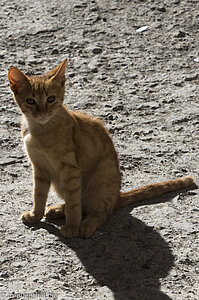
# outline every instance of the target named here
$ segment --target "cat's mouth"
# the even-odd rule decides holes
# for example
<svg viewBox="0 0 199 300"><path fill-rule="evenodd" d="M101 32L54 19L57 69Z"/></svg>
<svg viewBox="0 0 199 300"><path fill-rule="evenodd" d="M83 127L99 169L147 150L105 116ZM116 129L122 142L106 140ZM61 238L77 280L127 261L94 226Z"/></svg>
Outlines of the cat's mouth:
<svg viewBox="0 0 199 300"><path fill-rule="evenodd" d="M38 123L43 124L47 123L50 119L50 116L46 116L48 115L44 116L38 116L38 117L37 119Z"/></svg>

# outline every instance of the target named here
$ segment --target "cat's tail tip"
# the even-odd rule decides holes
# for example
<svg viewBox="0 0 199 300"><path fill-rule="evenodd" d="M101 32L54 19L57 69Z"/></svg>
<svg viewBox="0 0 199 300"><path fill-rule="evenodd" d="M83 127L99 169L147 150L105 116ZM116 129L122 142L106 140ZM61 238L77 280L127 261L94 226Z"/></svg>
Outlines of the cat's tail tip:
<svg viewBox="0 0 199 300"><path fill-rule="evenodd" d="M195 185L194 180L195 179L191 176L187 176L181 179L183 182L185 187L190 187L194 185Z"/></svg>

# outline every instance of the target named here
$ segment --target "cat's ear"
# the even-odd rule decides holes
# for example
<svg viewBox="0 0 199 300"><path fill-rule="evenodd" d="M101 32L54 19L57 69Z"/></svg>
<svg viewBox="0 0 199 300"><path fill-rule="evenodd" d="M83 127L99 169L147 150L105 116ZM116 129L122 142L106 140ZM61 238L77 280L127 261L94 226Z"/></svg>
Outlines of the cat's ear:
<svg viewBox="0 0 199 300"><path fill-rule="evenodd" d="M11 67L8 73L8 78L10 83L10 87L14 94L17 95L22 88L26 85L29 84L28 78L18 69L14 67Z"/></svg>
<svg viewBox="0 0 199 300"><path fill-rule="evenodd" d="M67 63L67 59L66 59L61 63L56 67L56 68L51 71L47 73L48 76L51 80L56 81L62 85L60 86L64 86L65 82L65 72Z"/></svg>

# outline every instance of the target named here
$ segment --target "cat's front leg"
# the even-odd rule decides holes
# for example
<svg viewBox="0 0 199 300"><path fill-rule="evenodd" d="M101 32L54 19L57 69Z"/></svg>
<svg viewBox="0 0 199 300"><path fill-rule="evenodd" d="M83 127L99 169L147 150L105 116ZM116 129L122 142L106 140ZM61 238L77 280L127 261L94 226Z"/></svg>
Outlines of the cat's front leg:
<svg viewBox="0 0 199 300"><path fill-rule="evenodd" d="M37 222L41 220L44 214L45 207L48 193L49 192L50 184L50 179L48 175L44 170L40 170L40 169L34 166L33 168L34 178L34 182L33 203L33 207L31 211L25 211L22 216L22 221L26 223L33 223Z"/></svg>
<svg viewBox="0 0 199 300"><path fill-rule="evenodd" d="M65 179L65 210L66 223L63 227L62 225L60 232L62 236L69 238L75 237L79 235L79 229L82 215L81 210L81 180L80 173L76 171L74 175L74 169L73 171L73 175L69 178Z"/></svg>

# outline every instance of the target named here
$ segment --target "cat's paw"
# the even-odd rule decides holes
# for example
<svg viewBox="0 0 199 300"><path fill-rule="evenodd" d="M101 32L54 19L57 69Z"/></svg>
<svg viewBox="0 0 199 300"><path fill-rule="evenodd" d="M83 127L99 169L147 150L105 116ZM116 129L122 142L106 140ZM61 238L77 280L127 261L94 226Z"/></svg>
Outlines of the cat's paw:
<svg viewBox="0 0 199 300"><path fill-rule="evenodd" d="M46 219L51 220L60 219L65 217L65 205L63 204L59 204L61 205L57 205L48 207L45 213L45 217Z"/></svg>
<svg viewBox="0 0 199 300"><path fill-rule="evenodd" d="M83 220L80 226L80 236L83 238L87 238L91 237L93 233L94 233L96 229L96 225L89 220L90 219L86 219L84 220Z"/></svg>
<svg viewBox="0 0 199 300"><path fill-rule="evenodd" d="M21 218L24 223L34 223L39 222L42 218L42 216L36 216L33 212L29 211L25 211L22 215L22 217Z"/></svg>
<svg viewBox="0 0 199 300"><path fill-rule="evenodd" d="M61 226L60 232L63 237L70 238L77 237L79 234L79 228L77 227L72 226L68 226L64 225L65 226Z"/></svg>

